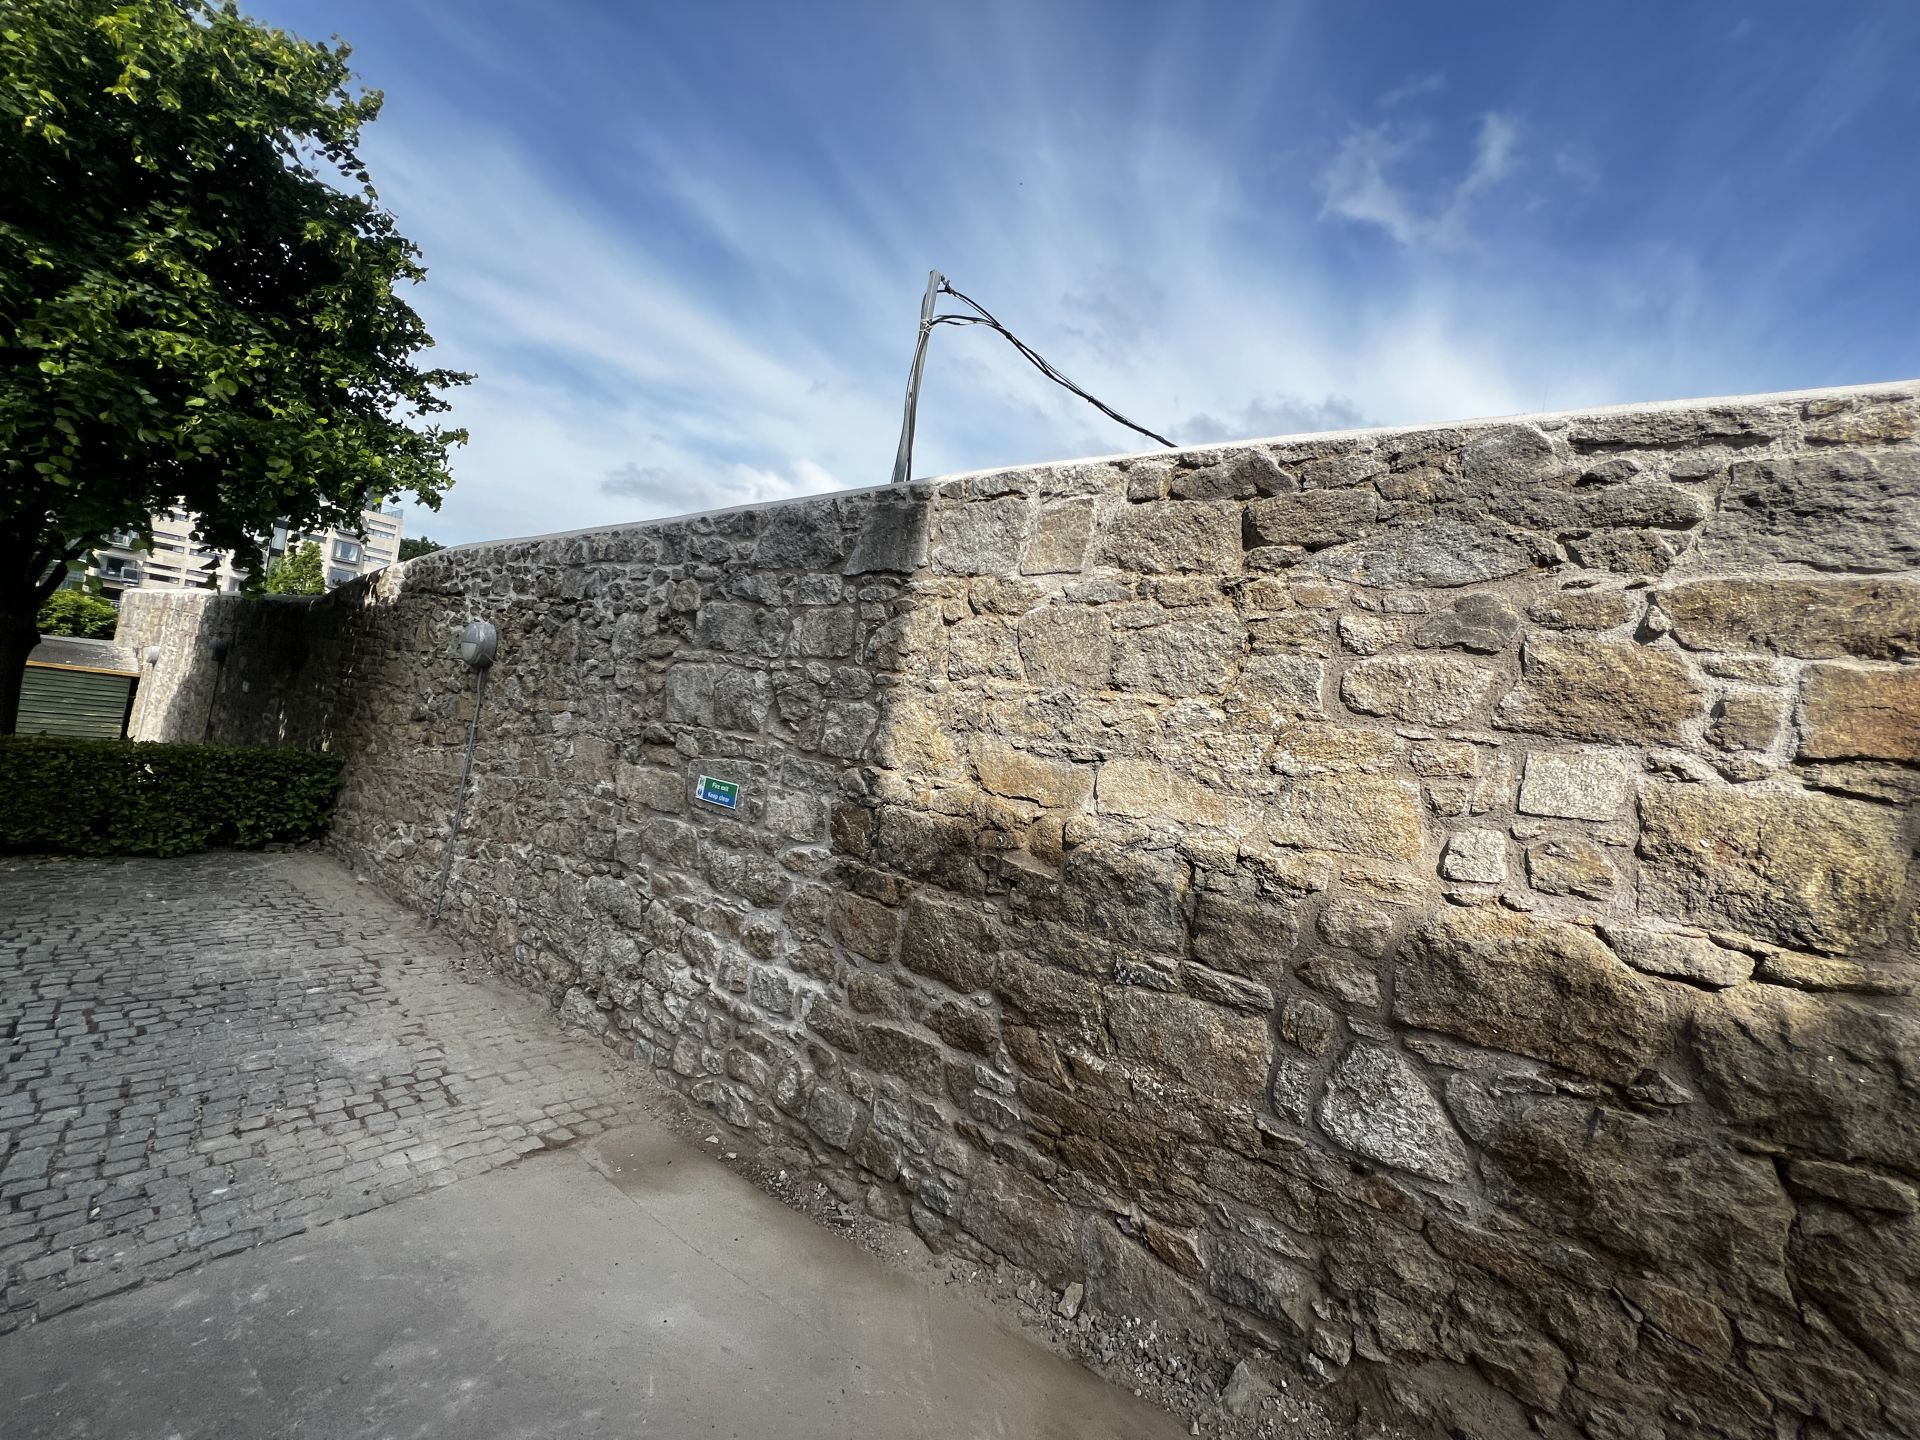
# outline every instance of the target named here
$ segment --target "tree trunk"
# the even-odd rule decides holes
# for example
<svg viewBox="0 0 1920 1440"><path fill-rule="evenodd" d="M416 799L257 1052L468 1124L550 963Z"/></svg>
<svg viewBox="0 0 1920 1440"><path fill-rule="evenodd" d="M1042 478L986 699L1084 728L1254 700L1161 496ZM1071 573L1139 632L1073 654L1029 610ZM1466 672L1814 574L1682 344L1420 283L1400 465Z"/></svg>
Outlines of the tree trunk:
<svg viewBox="0 0 1920 1440"><path fill-rule="evenodd" d="M27 610L23 616L0 609L0 735L16 734L19 706L27 659L41 639L34 610Z"/></svg>

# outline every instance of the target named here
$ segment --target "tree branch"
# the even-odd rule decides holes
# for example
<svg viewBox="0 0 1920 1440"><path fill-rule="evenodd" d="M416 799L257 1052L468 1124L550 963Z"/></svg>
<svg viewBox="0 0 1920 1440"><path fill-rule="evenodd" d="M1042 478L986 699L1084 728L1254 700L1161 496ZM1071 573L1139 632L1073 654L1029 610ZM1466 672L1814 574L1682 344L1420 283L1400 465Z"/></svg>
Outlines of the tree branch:
<svg viewBox="0 0 1920 1440"><path fill-rule="evenodd" d="M28 574L39 574L40 578L33 584L33 607L35 611L64 584L71 562L96 547L80 542L72 545L38 553L34 556Z"/></svg>

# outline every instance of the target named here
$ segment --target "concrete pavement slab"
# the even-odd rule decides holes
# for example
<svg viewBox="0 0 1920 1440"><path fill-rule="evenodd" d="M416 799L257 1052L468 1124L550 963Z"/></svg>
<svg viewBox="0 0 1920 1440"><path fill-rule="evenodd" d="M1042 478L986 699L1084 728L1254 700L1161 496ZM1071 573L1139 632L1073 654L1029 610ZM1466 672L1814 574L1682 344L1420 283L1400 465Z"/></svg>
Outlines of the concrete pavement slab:
<svg viewBox="0 0 1920 1440"><path fill-rule="evenodd" d="M954 1293L932 1289L783 1206L660 1126L642 1123L131 1291L0 1337L0 1434L53 1440L460 1436L464 1440L564 1440L594 1436L887 1437L1016 1436L1031 1440L1158 1440L1187 1433L1179 1422L1013 1332Z"/></svg>

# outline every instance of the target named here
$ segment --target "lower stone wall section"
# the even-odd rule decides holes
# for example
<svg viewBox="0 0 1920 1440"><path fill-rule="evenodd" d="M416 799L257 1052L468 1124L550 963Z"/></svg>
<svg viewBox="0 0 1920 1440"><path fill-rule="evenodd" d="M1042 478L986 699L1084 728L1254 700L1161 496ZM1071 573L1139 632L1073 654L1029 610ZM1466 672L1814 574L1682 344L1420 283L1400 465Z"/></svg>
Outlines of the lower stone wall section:
<svg viewBox="0 0 1920 1440"><path fill-rule="evenodd" d="M427 556L259 626L303 647L250 657L198 716L215 737L332 745L350 759L334 846L395 894L431 903L475 690L450 648L467 618L500 626L445 925L744 1135L946 1248L1085 1288L1089 1305L1183 1330L1224 1359L1262 1351L1335 1397L1373 1395L1444 1433L1496 1436L1903 1436L1920 1434L1920 938L1914 861L1920 777L1920 390L1907 385L1290 441L1015 471ZM209 660L185 642L160 661L163 682L197 695ZM135 601L121 641L139 644L165 607ZM700 799L706 776L740 787L733 810Z"/></svg>
<svg viewBox="0 0 1920 1440"><path fill-rule="evenodd" d="M323 749L330 747L330 722L344 665L341 649L347 638L336 607L317 607L310 598L227 594L180 590L131 591L123 600L117 637L140 657L151 647L162 656L157 664L141 663L141 678L129 724L130 738Z"/></svg>

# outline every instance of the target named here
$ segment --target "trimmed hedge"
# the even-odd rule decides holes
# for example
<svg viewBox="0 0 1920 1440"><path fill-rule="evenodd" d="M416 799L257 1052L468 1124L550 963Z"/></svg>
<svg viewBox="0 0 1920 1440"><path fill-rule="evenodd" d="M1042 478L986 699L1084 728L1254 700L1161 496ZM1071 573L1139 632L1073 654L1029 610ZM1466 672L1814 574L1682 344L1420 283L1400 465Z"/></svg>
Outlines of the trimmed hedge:
<svg viewBox="0 0 1920 1440"><path fill-rule="evenodd" d="M0 852L173 855L225 844L244 848L311 840L323 835L330 819L343 761L335 755L294 750L36 736L0 737Z"/></svg>

